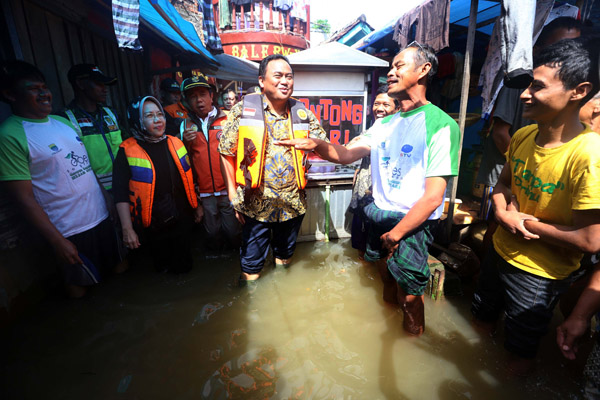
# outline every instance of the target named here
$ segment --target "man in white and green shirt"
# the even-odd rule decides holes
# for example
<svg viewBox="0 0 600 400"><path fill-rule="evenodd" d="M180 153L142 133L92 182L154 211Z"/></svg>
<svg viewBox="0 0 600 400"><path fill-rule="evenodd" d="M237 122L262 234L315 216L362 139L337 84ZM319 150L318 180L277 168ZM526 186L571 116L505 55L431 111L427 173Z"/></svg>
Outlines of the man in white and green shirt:
<svg viewBox="0 0 600 400"><path fill-rule="evenodd" d="M39 230L53 248L61 265L68 291L72 296L79 297L85 293L85 287L98 282L103 269L113 267L118 259L116 241L101 188L94 174L84 145L68 120L49 115L52 109L52 96L41 73L36 67L21 61L4 62L0 71L0 94L10 105L14 114L0 125L0 181L4 190L11 194L21 208L25 217Z"/></svg>
<svg viewBox="0 0 600 400"><path fill-rule="evenodd" d="M432 229L442 214L447 179L458 174L459 127L454 120L426 99L426 91L429 79L437 72L437 59L431 47L414 42L394 57L388 76L388 95L398 100L402 111L379 121L359 140L349 147L330 144L317 139L299 139L282 141L278 144L294 146L298 149L309 151L313 150L322 158L338 163L347 164L366 156L371 155L374 203L364 208L365 213L371 221L371 230L365 259L369 261L386 260L380 263L380 271L384 284L384 301L399 303L404 315L404 329L410 334L418 336L424 332L424 313L423 294L429 278L429 271L427 263L428 247L433 241Z"/></svg>

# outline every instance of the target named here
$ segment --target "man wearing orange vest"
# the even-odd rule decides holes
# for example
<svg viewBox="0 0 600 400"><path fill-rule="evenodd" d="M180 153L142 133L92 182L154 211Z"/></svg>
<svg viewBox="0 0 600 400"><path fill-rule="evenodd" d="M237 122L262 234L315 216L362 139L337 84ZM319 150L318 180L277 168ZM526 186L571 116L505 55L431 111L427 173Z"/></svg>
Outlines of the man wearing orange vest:
<svg viewBox="0 0 600 400"><path fill-rule="evenodd" d="M281 55L272 55L263 59L259 67L259 83L263 94L249 94L231 109L225 125L219 147L230 199L235 209L237 218L243 225L240 255L242 273L239 280L240 285L258 279L271 244L276 265L288 265L295 249L298 234L307 205L304 189L306 184L304 152L273 144L277 140L310 137L326 140L326 134L315 116L299 102L291 98L294 81L293 71L286 57Z"/></svg>
<svg viewBox="0 0 600 400"><path fill-rule="evenodd" d="M223 242L220 238L222 234L226 236L230 244L234 246L238 245L240 227L233 208L228 198L225 182L221 171L220 156L217 149L222 131L222 126L226 120L227 116L213 105L214 90L204 75L199 75L184 80L181 85L182 102L187 111L185 117L169 115L179 123L179 131L190 156L195 183L198 194L198 206L195 212L196 223L202 221L207 232L211 247Z"/></svg>

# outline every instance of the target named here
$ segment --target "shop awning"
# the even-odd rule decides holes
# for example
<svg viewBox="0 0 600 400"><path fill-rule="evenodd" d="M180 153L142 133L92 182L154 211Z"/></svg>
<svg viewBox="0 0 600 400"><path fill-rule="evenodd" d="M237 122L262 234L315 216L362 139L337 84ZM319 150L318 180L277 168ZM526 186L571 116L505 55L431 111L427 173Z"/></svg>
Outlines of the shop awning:
<svg viewBox="0 0 600 400"><path fill-rule="evenodd" d="M215 68L220 65L213 55L205 48L197 34L193 25L189 22L183 19L178 12L168 0L140 0L140 18L142 23L156 34L162 37L174 46L179 48L183 51L193 54L198 59L199 67Z"/></svg>
<svg viewBox="0 0 600 400"><path fill-rule="evenodd" d="M259 64L255 62L243 59L223 53L218 55L214 56L220 65L215 72L208 72L207 75L215 77L219 79L234 81L239 81L258 84L258 72Z"/></svg>

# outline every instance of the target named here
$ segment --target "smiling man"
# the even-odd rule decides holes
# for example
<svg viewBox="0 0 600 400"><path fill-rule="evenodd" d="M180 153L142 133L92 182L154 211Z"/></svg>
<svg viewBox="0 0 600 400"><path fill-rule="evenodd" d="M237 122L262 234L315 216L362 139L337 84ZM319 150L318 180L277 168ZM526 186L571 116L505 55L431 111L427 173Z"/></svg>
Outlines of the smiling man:
<svg viewBox="0 0 600 400"><path fill-rule="evenodd" d="M485 258L477 289L474 295L472 310L477 326L493 331L501 310L505 312L505 347L510 353L509 369L516 375L526 375L531 371L540 341L546 331L559 297L573 281L573 272L578 269L583 252L596 253L600 248L600 137L579 121L579 112L582 105L598 91L598 54L592 55L580 39L560 41L542 50L534 58L533 82L521 95L524 117L538 122L517 131L510 142L507 161L492 195L494 211L500 227L493 236L493 247Z"/></svg>
<svg viewBox="0 0 600 400"><path fill-rule="evenodd" d="M304 189L306 182L304 156L303 152L274 144L277 140L312 137L325 140L326 135L315 116L299 102L291 98L294 86L294 77L292 69L286 57L281 55L271 55L262 60L259 67L259 83L263 94L249 94L231 109L219 147L230 199L236 211L236 216L243 225L242 244L240 251L241 267L240 285L258 279L271 244L276 264L288 265L296 247L296 241L307 205Z"/></svg>
<svg viewBox="0 0 600 400"><path fill-rule="evenodd" d="M432 47L412 42L393 59L387 78L389 96L399 101L401 111L377 121L357 142L347 147L326 143L320 140L306 139L286 140L278 143L299 149L316 151L321 157L337 163L347 164L370 154L371 160L373 194L374 202L364 207L364 213L371 223L365 256L366 261L379 261L380 271L384 285L384 301L399 304L404 314L403 330L412 335L421 335L425 329L423 294L430 275L428 264L428 246L433 242L433 231L442 213L444 196L448 177L458 174L458 163L459 128L455 121L440 109L427 100L426 93L429 80L437 72L437 59Z"/></svg>
<svg viewBox="0 0 600 400"><path fill-rule="evenodd" d="M118 254L116 239L99 183L93 173L88 154L81 140L67 119L49 115L52 109L52 95L41 72L34 66L21 61L9 61L0 66L0 92L3 100L10 104L13 114L0 125L0 179L3 189L12 195L28 220L46 239L53 248L60 263L68 293L75 298L83 296L87 287L97 283L105 272L116 265Z"/></svg>

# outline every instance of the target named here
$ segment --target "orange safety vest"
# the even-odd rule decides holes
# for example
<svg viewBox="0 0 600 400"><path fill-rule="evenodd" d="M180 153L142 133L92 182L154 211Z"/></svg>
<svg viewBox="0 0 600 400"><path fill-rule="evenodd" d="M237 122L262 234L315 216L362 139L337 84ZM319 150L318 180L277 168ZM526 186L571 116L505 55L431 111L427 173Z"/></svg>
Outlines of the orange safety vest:
<svg viewBox="0 0 600 400"><path fill-rule="evenodd" d="M208 142L201 129L198 131L195 139L184 143L189 153L192 167L198 188L200 193L212 193L226 191L226 185L221 171L220 158L220 154L218 151L219 142L227 117L220 111L211 123L209 127Z"/></svg>
<svg viewBox="0 0 600 400"><path fill-rule="evenodd" d="M155 177L154 166L150 158L146 152L137 142L135 138L131 137L123 142L120 146L124 149L125 153L131 172L131 178L129 182L130 209L133 222L140 217L143 227L150 227L155 186ZM196 208L198 204L195 192L192 172L187 151L182 142L177 138L167 135L167 145L180 174L188 200L192 208Z"/></svg>
<svg viewBox="0 0 600 400"><path fill-rule="evenodd" d="M175 103L168 106L164 107L164 111L168 114L173 118L186 119L188 116L188 112L181 102L177 103Z"/></svg>
<svg viewBox="0 0 600 400"><path fill-rule="evenodd" d="M263 106L263 99L261 94L247 94L243 99L242 113L239 125L239 132L236 167L236 184L254 189L260 186L264 171L266 154L267 132ZM288 121L290 139L301 138L307 138L309 131L309 119L308 112L302 103L294 99L289 99L290 111ZM291 148L297 185L300 189L304 189L306 185L306 163L304 151Z"/></svg>

